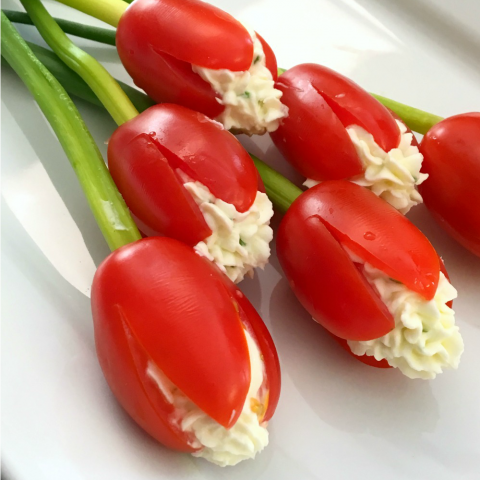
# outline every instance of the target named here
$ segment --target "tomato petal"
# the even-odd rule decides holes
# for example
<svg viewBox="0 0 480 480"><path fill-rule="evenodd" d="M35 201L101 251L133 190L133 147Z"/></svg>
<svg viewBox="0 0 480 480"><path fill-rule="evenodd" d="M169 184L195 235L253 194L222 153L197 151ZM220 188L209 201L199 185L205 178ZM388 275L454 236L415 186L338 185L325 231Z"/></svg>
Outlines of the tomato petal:
<svg viewBox="0 0 480 480"><path fill-rule="evenodd" d="M447 232L461 244L475 255L480 256L480 113L467 113L450 117L442 121L430 129L422 140L420 150L424 157L422 171L429 174L429 178L418 187L427 207L438 222Z"/></svg>
<svg viewBox="0 0 480 480"><path fill-rule="evenodd" d="M284 73L278 78L275 87L283 92L282 101L289 109L289 116L283 119L278 129L270 134L276 146L289 162L304 176L315 180L338 179L348 178L362 173L364 168L357 154L354 146L345 128L335 113L312 83L312 75L302 66L297 66Z"/></svg>
<svg viewBox="0 0 480 480"><path fill-rule="evenodd" d="M189 192L185 189L172 168L151 137L146 133L137 133L129 122L118 128L109 141L108 150L109 170L128 207L139 222L139 228L145 233L151 235L166 235L184 242L192 247L212 234L207 225L202 213Z"/></svg>
<svg viewBox="0 0 480 480"><path fill-rule="evenodd" d="M301 195L288 210L280 225L277 237L277 255L292 289L301 303L317 322L338 337L362 341L381 337L394 328L394 319L376 292L361 274L340 244L328 230L320 218L320 212L315 212L316 199L311 193L315 188Z"/></svg>
<svg viewBox="0 0 480 480"><path fill-rule="evenodd" d="M234 205L238 211L245 212L252 206L257 193L258 175L253 161L237 139L218 123L201 114L177 105L163 104L152 107L119 128L129 132L150 132L151 139L167 159L172 168L181 170L194 180L198 181L207 187L215 197Z"/></svg>
<svg viewBox="0 0 480 480"><path fill-rule="evenodd" d="M364 260L394 279L403 283L410 289L420 294L428 300L432 299L437 289L440 269L438 255L428 240L413 224L394 208L368 190L347 181L326 181L302 194L305 214L318 215L331 233L338 241Z"/></svg>
<svg viewBox="0 0 480 480"><path fill-rule="evenodd" d="M184 106L203 113L211 118L216 118L225 108L217 100L217 95L209 83L205 81L197 74L193 72L191 64L179 60L170 55L158 51L151 45L146 46L134 54L128 48L128 44L123 47L117 34L117 48L123 64L137 86L144 91L157 103L173 103Z"/></svg>
<svg viewBox="0 0 480 480"><path fill-rule="evenodd" d="M386 108L366 91L353 81L329 68L315 64L304 64L294 67L309 76L312 84L324 98L346 128L351 125L359 125L372 135L379 146L386 151L398 147L400 140L400 132L395 120Z"/></svg>
<svg viewBox="0 0 480 480"><path fill-rule="evenodd" d="M131 61L141 62L143 50L151 46L158 52L162 52L172 56L181 61L212 69L228 69L234 71L248 70L253 59L253 41L244 26L229 14L203 1L195 0L136 0L123 14L118 25L116 37L117 47L123 63L127 55Z"/></svg>
<svg viewBox="0 0 480 480"><path fill-rule="evenodd" d="M223 275L208 261L194 253L192 249L173 239L155 237L140 240L115 251L101 264L95 275L92 290L92 304L97 351L108 383L130 415L154 436L160 427L146 425L153 415L144 414L143 406L154 403L137 374L137 369L131 358L131 349L126 343L135 343L135 350L141 351L191 400L208 415L227 428L235 423L243 408L250 382L250 370L248 350L242 322L235 307L235 302L225 285Z"/></svg>

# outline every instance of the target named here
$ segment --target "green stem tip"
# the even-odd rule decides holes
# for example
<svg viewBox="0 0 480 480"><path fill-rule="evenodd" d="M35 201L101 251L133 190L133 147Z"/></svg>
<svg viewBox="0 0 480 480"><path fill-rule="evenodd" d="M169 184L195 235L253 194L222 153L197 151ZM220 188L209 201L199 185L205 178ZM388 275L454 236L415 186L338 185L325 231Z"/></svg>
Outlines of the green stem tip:
<svg viewBox="0 0 480 480"><path fill-rule="evenodd" d="M285 213L294 201L301 195L303 191L283 176L254 155L250 154L261 177L265 187L266 192L276 209L283 213Z"/></svg>
<svg viewBox="0 0 480 480"><path fill-rule="evenodd" d="M21 0L31 19L46 42L59 57L66 64L86 81L109 112L117 124L121 124L137 116L138 112L118 84L103 66L94 58L76 46L67 36L51 16L39 0Z"/></svg>
<svg viewBox="0 0 480 480"><path fill-rule="evenodd" d="M126 9L128 8L128 3L121 0L57 0L57 1L98 19L114 27L117 27L121 17Z"/></svg>
<svg viewBox="0 0 480 480"><path fill-rule="evenodd" d="M78 23L58 18L53 18L63 31L68 34L109 45L114 46L116 45L115 40L116 30L97 27ZM13 23L29 25L34 25L34 24L28 13L10 10L3 10L7 18Z"/></svg>
<svg viewBox="0 0 480 480"><path fill-rule="evenodd" d="M436 124L443 120L444 118L404 104L376 94L372 93L370 94L381 103L399 116L410 129L423 135L428 132L428 130Z"/></svg>
<svg viewBox="0 0 480 480"><path fill-rule="evenodd" d="M74 169L98 224L109 246L113 250L142 238L128 210L109 173L99 150L75 106L64 89L52 75L35 56L2 11L1 18L1 41L2 55L29 89L57 136Z"/></svg>

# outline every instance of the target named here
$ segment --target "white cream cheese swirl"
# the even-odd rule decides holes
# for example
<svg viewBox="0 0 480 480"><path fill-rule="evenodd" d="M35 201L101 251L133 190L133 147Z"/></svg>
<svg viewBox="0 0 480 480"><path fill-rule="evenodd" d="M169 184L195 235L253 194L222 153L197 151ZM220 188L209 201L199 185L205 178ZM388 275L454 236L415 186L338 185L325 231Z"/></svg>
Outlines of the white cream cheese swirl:
<svg viewBox="0 0 480 480"><path fill-rule="evenodd" d="M458 328L455 324L454 311L445 304L457 297L456 290L441 272L434 299L428 301L417 293L410 290L404 285L390 278L381 271L366 263L364 263L364 274L368 282L374 287L395 319L395 328L383 337L368 341L347 341L354 354L374 356L376 360L386 359L391 366L397 368L409 378L432 379L445 368L457 369L464 348L463 341Z"/></svg>
<svg viewBox="0 0 480 480"><path fill-rule="evenodd" d="M372 135L358 125L349 126L346 129L365 168L364 173L348 179L352 182L369 189L378 196L385 200L403 214L407 213L412 207L424 201L416 188L429 176L420 172L423 158L417 147L412 145L413 134L408 132L403 122L396 121L401 133L401 139L398 147L386 152L376 143ZM310 179L303 184L309 188L321 182Z"/></svg>
<svg viewBox="0 0 480 480"><path fill-rule="evenodd" d="M260 423L259 416L263 416L264 408L259 408L259 405L264 406L261 389L264 376L264 367L260 352L256 343L248 332L244 329L250 358L251 374L251 382L242 411L236 423L229 430L222 426L202 411L191 401L165 376L161 370L152 363L148 363L147 374L158 386L167 401L175 406L175 417L171 419L174 424L183 431L192 434L194 439L190 446L200 449L192 455L201 457L219 466L233 466L243 460L253 458L268 445L268 433L265 423Z"/></svg>
<svg viewBox="0 0 480 480"><path fill-rule="evenodd" d="M206 186L199 182L191 182L184 183L184 186L194 199L203 214L207 224L212 231L211 235L194 247L198 254L204 256L215 263L234 283L242 281L245 275L253 276L254 269L258 267L263 268L268 262L270 254L270 243L273 237L273 230L269 225L273 212L273 207L266 194L258 191L253 205L245 212L241 213L237 211L234 205L225 202L215 197Z"/></svg>
<svg viewBox="0 0 480 480"><path fill-rule="evenodd" d="M279 125L279 121L288 115L288 108L281 103L282 92L274 88L274 81L271 73L266 66L266 59L263 48L254 31L246 27L252 38L254 47L254 54L249 71L234 72L226 69L215 70L192 65L192 70L213 87L211 88L221 96L216 100L226 108L216 119L228 130L232 129L249 135L275 131Z"/></svg>

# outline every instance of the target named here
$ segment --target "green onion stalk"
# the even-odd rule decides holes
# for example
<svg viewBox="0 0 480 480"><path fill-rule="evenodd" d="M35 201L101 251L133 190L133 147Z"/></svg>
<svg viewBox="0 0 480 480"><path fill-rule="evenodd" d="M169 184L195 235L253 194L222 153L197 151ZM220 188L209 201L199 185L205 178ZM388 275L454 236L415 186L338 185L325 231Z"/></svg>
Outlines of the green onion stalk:
<svg viewBox="0 0 480 480"><path fill-rule="evenodd" d="M65 4L96 18L114 27L117 27L119 20L131 1L123 0L56 0L61 3ZM402 119L409 128L421 134L425 134L432 126L444 119L444 118L393 100L383 96L372 93L375 98L394 112ZM111 45L115 45L115 30L84 25L59 19L57 19L61 28L67 33L80 37L104 43ZM26 14L20 12L4 11L13 22L28 24L33 24L32 19ZM279 69L279 76L286 70Z"/></svg>
<svg viewBox="0 0 480 480"><path fill-rule="evenodd" d="M119 126L139 114L129 97L130 90L122 90L115 79L92 57L73 44L50 15L39 0L21 0L28 13L42 36L55 53L41 53L44 49L36 46L36 50L40 57L47 56L50 66L54 70L65 87L69 89L70 83L73 87L71 92L93 103L98 103L95 99L96 95ZM267 194L278 210L285 212L302 191L287 179L253 155L251 155L264 183ZM61 59L75 72L71 72L66 66L61 66ZM56 61L52 55L58 54ZM137 104L139 98L137 92Z"/></svg>
<svg viewBox="0 0 480 480"><path fill-rule="evenodd" d="M38 59L7 18L2 11L1 20L1 40L2 56L15 71L30 91L52 127L73 167L98 224L109 246L113 250L140 239L141 236L124 202L109 173L99 150L75 106L64 89Z"/></svg>

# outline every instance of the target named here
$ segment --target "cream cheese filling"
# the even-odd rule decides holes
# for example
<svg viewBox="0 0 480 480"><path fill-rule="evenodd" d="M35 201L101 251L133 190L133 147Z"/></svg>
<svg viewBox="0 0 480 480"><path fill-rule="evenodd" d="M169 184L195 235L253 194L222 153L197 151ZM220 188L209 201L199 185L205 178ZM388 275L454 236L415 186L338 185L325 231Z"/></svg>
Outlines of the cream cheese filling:
<svg viewBox="0 0 480 480"><path fill-rule="evenodd" d="M397 368L409 378L432 379L445 368L457 369L464 349L463 341L458 328L455 324L454 311L445 304L457 297L457 292L442 272L434 298L429 301L397 281L390 278L381 271L364 262L364 274L367 280L376 290L394 318L395 326L392 331L380 338L368 341L347 341L354 355L371 355L377 360L386 359L391 366Z"/></svg>
<svg viewBox="0 0 480 480"><path fill-rule="evenodd" d="M414 206L424 201L416 188L429 176L420 172L423 158L417 147L412 145L413 134L408 132L403 122L396 121L402 136L398 147L386 152L376 143L372 135L357 125L350 126L346 129L365 168L364 173L348 179L352 182L369 189L378 196L385 200L404 215ZM309 188L321 182L308 179L303 184Z"/></svg>
<svg viewBox="0 0 480 480"><path fill-rule="evenodd" d="M201 457L219 466L226 466L235 465L243 460L253 458L268 445L268 433L265 423L260 423L257 406L262 404L263 399L261 389L264 377L264 366L258 346L247 330L244 330L250 357L251 375L250 385L242 411L236 423L229 430L222 426L206 414L181 392L163 373L156 365L149 361L147 368L147 375L155 382L167 401L175 407L175 416L171 422L183 431L191 434L195 440L190 445L199 450L192 454L197 457Z"/></svg>
<svg viewBox="0 0 480 480"><path fill-rule="evenodd" d="M226 129L245 133L249 135L275 131L278 127L281 119L287 116L288 108L281 103L282 92L274 88L275 83L271 73L266 66L266 59L263 48L254 31L247 28L252 38L254 46L254 53L251 66L248 71L235 72L225 69L215 70L192 65L192 70L212 86L213 90L221 96L216 100L225 107L224 111L216 118Z"/></svg>
<svg viewBox="0 0 480 480"><path fill-rule="evenodd" d="M225 202L215 197L206 186L199 182L192 181L184 184L184 186L194 199L203 214L207 224L213 233L194 247L197 253L214 262L233 282L238 283L247 275L252 277L255 268L259 267L263 269L268 262L270 254L270 243L273 238L273 229L269 226L273 211L273 207L266 194L258 191L253 205L245 212L241 213L237 211L234 205Z"/></svg>

